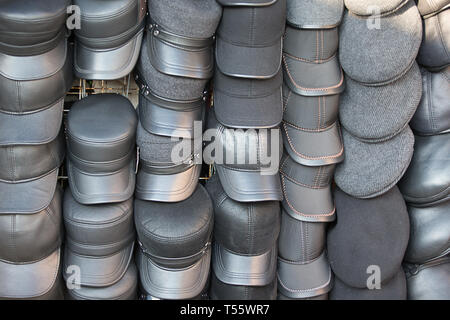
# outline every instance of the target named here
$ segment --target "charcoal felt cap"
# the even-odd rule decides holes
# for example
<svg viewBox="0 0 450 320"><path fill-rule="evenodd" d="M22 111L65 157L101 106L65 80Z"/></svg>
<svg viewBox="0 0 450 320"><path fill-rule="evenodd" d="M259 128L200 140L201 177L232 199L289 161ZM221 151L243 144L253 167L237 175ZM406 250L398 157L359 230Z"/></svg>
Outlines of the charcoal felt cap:
<svg viewBox="0 0 450 320"><path fill-rule="evenodd" d="M450 131L450 65L444 69L438 72L429 72L426 68L421 68L422 76L423 92L421 101L410 123L411 128L416 132L422 135L430 135L448 132Z"/></svg>
<svg viewBox="0 0 450 320"><path fill-rule="evenodd" d="M385 15L393 13L399 9L404 5L411 0L344 0L344 3L347 9L356 15L362 16ZM374 12L374 8L378 9Z"/></svg>
<svg viewBox="0 0 450 320"><path fill-rule="evenodd" d="M387 141L376 143L371 143L363 142L359 140L344 129L342 130L345 149L345 158L343 162L337 165L334 177L336 183L342 190L348 194L358 198L372 198L380 195L386 192L394 186L402 177L406 171L412 159L414 147L414 136L408 125L399 134Z"/></svg>
<svg viewBox="0 0 450 320"><path fill-rule="evenodd" d="M339 56L342 67L349 77L359 82L369 85L380 85L393 82L407 72L415 61L422 39L422 31L421 18L414 1L410 1L395 13L380 18L380 28L369 28L367 24L369 18L358 16L350 12L346 12L340 30L340 39Z"/></svg>
<svg viewBox="0 0 450 320"><path fill-rule="evenodd" d="M450 171L448 170L450 162L450 156L448 150L450 150L450 133L431 136L416 136L415 141L415 150L409 167L399 184L400 189L407 202L416 204L422 206L427 204L443 202L449 199L450 189Z"/></svg>
<svg viewBox="0 0 450 320"><path fill-rule="evenodd" d="M238 128L270 128L279 125L282 119L282 87L283 77L281 68L274 77L266 80L262 79L250 79L231 77L224 74L218 69L216 69L214 81L214 101L215 113L218 121L227 127Z"/></svg>
<svg viewBox="0 0 450 320"><path fill-rule="evenodd" d="M282 41L282 36L284 32L286 11L286 0L279 0L270 6L256 7L224 7L222 19L217 31L216 50L216 63L221 72L229 76L248 78L256 78L267 79L276 75L281 65Z"/></svg>
<svg viewBox="0 0 450 320"><path fill-rule="evenodd" d="M387 282L382 284L380 289L356 288L348 285L337 277L334 278L334 283L333 288L329 294L330 300L406 300L407 296L407 289L405 273L401 267L395 276Z"/></svg>
<svg viewBox="0 0 450 320"><path fill-rule="evenodd" d="M388 85L373 87L365 86L355 81L348 77L346 79L346 91L341 95L339 111L339 118L342 125L348 132L364 141L373 142L388 140L404 129L413 116L419 104L422 94L422 80L420 71L418 66L415 62L411 69L402 77Z"/></svg>
<svg viewBox="0 0 450 320"><path fill-rule="evenodd" d="M344 10L344 4L343 0L315 0L311 1L305 0L287 0L287 23L297 28L308 29L325 29L337 27L341 22L342 17Z"/></svg>
<svg viewBox="0 0 450 320"><path fill-rule="evenodd" d="M379 266L381 271L380 278L382 284L388 281L398 272L408 243L410 226L406 205L398 188L395 187L383 195L372 199L359 199L351 197L338 188L334 191L334 196L338 218L336 223L328 230L327 241L328 256L333 272L347 285L358 288L365 288L367 284L367 268L372 265Z"/></svg>

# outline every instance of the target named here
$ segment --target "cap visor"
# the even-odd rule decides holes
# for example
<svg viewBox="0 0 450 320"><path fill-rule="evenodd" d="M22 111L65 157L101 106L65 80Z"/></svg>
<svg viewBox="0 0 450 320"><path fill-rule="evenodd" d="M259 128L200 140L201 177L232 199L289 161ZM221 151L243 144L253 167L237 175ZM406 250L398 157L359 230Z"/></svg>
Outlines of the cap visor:
<svg viewBox="0 0 450 320"><path fill-rule="evenodd" d="M258 79L266 79L274 77L281 67L282 45L282 39L281 39L271 46L265 47L250 47L238 46L227 42L221 38L217 36L216 45L216 63L221 72L226 75L236 77Z"/></svg>
<svg viewBox="0 0 450 320"><path fill-rule="evenodd" d="M309 29L325 29L337 27L340 23L344 12L344 0L313 0L311 1L287 1L287 22L296 28Z"/></svg>
<svg viewBox="0 0 450 320"><path fill-rule="evenodd" d="M282 94L281 85L280 88L273 93L267 96L259 98L238 98L227 94L216 89L214 96L214 104L216 119L225 126L233 128L271 128L280 124L282 119L283 109Z"/></svg>
<svg viewBox="0 0 450 320"><path fill-rule="evenodd" d="M284 74L284 78L286 83L292 91L300 95L309 96L318 96L338 94L345 90L344 74L340 66L337 55L323 62L319 63L303 61L286 53L283 54Z"/></svg>
<svg viewBox="0 0 450 320"><path fill-rule="evenodd" d="M160 299L169 299L174 300L191 299L199 295L203 290L207 282L209 274L211 257L211 249L208 249L205 255L193 265L182 269L169 269L158 266L150 259L139 250L137 254L138 267L140 276L141 284L144 290L151 296Z"/></svg>
<svg viewBox="0 0 450 320"><path fill-rule="evenodd" d="M109 173L102 173L94 174L81 171L68 158L67 163L67 168L70 187L75 200L82 204L89 204L112 203L125 201L133 195L135 184L135 169L134 160L130 162L127 166L115 172Z"/></svg>
<svg viewBox="0 0 450 320"><path fill-rule="evenodd" d="M223 6L266 6L274 4L274 3L279 0L217 0L218 4L219 3Z"/></svg>
<svg viewBox="0 0 450 320"><path fill-rule="evenodd" d="M75 42L74 68L76 76L80 78L98 80L111 80L121 78L129 74L133 69L138 59L143 36L144 29L142 29L130 40L120 47L107 50L103 49L96 49L88 48L78 41Z"/></svg>
<svg viewBox="0 0 450 320"><path fill-rule="evenodd" d="M285 122L282 124L282 132L284 145L290 157L299 163L308 166L319 166L333 164L341 162L344 158L344 147L342 141L338 123L336 122L328 128L321 131L311 130L313 131L306 131Z"/></svg>
<svg viewBox="0 0 450 320"><path fill-rule="evenodd" d="M65 281L72 275L66 271L68 271L70 266L76 266L80 268L80 281L79 285L93 287L103 287L110 286L118 282L124 275L130 263L133 254L134 242L131 243L131 244L115 254L107 256L88 256L79 254L74 252L66 245L64 259L64 270L63 274Z"/></svg>
<svg viewBox="0 0 450 320"><path fill-rule="evenodd" d="M33 180L29 180L25 182L11 183L0 181L0 213L5 214L31 214L39 212L48 207L53 198L57 183L58 169L54 169L53 171L43 176Z"/></svg>
<svg viewBox="0 0 450 320"><path fill-rule="evenodd" d="M16 115L0 112L0 145L31 144L44 144L53 141L57 136L61 127L63 116L63 110L64 98L63 98L48 108L33 113Z"/></svg>
<svg viewBox="0 0 450 320"><path fill-rule="evenodd" d="M138 173L136 187L136 198L143 200L166 202L175 202L182 201L190 197L196 188L200 174L201 169L201 165L195 165L185 171L180 173L166 175L149 173L141 169Z"/></svg>
<svg viewBox="0 0 450 320"><path fill-rule="evenodd" d="M153 32L147 32L147 42L151 64L158 70L163 73L175 76L199 79L208 79L212 77L214 70L214 59L213 48L210 46L202 48L193 48L177 46L161 40L154 36Z"/></svg>
<svg viewBox="0 0 450 320"><path fill-rule="evenodd" d="M277 256L277 246L275 245L267 252L261 255L254 256L240 255L231 252L216 242L214 245L213 258L213 266L214 272L218 279L225 283L234 285L255 286L264 286L270 284L275 277Z"/></svg>
<svg viewBox="0 0 450 320"><path fill-rule="evenodd" d="M282 201L282 195L279 174L269 175L262 175L261 172L256 171L254 172L238 171L218 165L215 165L216 169L223 187L227 195L234 200L242 202L273 201Z"/></svg>
<svg viewBox="0 0 450 320"><path fill-rule="evenodd" d="M47 257L37 262L29 264L11 264L0 261L0 297L10 299L53 299L57 298L58 283L60 272L60 248Z"/></svg>

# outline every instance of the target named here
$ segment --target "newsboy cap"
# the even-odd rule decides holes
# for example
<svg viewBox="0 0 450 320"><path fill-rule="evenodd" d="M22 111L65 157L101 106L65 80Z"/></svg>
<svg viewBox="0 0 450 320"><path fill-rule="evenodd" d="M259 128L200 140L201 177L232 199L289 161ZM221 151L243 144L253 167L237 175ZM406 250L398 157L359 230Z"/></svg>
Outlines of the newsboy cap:
<svg viewBox="0 0 450 320"><path fill-rule="evenodd" d="M337 27L341 22L344 9L344 0L287 0L287 23L296 28L307 29L325 29Z"/></svg>
<svg viewBox="0 0 450 320"><path fill-rule="evenodd" d="M344 0L344 4L349 11L356 15L363 16L370 16L385 15L390 14L397 11L403 6L410 0Z"/></svg>

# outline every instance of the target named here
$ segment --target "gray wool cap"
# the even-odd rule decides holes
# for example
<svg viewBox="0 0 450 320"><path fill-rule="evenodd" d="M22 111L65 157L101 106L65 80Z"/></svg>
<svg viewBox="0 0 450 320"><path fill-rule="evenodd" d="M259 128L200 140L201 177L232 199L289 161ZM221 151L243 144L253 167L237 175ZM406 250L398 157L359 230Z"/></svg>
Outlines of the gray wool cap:
<svg viewBox="0 0 450 320"><path fill-rule="evenodd" d="M378 26L372 25L373 21L346 11L340 30L340 61L343 69L352 79L370 85L380 85L393 82L408 71L416 58L422 39L422 29L421 18L414 2L410 1L395 13L380 18Z"/></svg>
<svg viewBox="0 0 450 320"><path fill-rule="evenodd" d="M340 24L344 10L344 4L343 0L287 0L287 23L297 28L308 29L325 29L337 27Z"/></svg>
<svg viewBox="0 0 450 320"><path fill-rule="evenodd" d="M408 125L404 130L391 139L380 143L368 143L360 141L343 128L342 133L345 149L345 158L343 162L337 165L334 178L336 183L342 190L348 194L358 198L371 198L379 196L391 189L401 178L407 169L412 157L414 148L414 136Z"/></svg>
<svg viewBox="0 0 450 320"><path fill-rule="evenodd" d="M348 10L357 15L364 16L382 15L386 15L394 12L398 10L410 0L344 0L344 4Z"/></svg>
<svg viewBox="0 0 450 320"><path fill-rule="evenodd" d="M364 141L373 142L384 141L396 135L406 126L413 116L421 99L422 91L422 80L420 71L418 66L415 62L412 67L405 75L394 82L388 85L373 87L363 85L355 81L348 77L346 79L346 90L341 96L339 111L339 116L342 126L353 135Z"/></svg>

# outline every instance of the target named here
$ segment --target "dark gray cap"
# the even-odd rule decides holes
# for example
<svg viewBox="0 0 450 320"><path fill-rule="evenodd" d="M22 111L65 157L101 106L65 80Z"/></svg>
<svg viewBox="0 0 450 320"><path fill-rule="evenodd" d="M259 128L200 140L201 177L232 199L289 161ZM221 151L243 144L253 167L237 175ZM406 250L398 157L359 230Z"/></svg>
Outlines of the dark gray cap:
<svg viewBox="0 0 450 320"><path fill-rule="evenodd" d="M397 135L389 140L378 143L369 143L360 141L349 133L344 129L342 130L345 149L345 158L343 162L336 167L334 179L336 183L342 190L348 194L358 198L372 198L381 195L390 189L401 179L412 159L414 147L414 136L408 125L406 128Z"/></svg>
<svg viewBox="0 0 450 320"><path fill-rule="evenodd" d="M216 0L217 2L223 6L248 6L252 7L261 6L268 6L273 4L279 0Z"/></svg>
<svg viewBox="0 0 450 320"><path fill-rule="evenodd" d="M431 69L440 69L450 64L450 10L446 9L438 14L424 20L423 29L423 38L417 60L421 65Z"/></svg>
<svg viewBox="0 0 450 320"><path fill-rule="evenodd" d="M449 153L450 147L450 133L432 136L416 136L415 139L414 153L409 167L399 184L399 187L404 197L407 202L421 206L428 204L446 201L450 198L450 171L448 170L450 162L450 157Z"/></svg>
<svg viewBox="0 0 450 320"><path fill-rule="evenodd" d="M363 16L370 16L387 15L395 12L398 10L410 0L344 0L344 4L349 11L356 15Z"/></svg>
<svg viewBox="0 0 450 320"><path fill-rule="evenodd" d="M438 72L432 73L423 68L421 70L422 74L423 92L421 101L410 123L411 128L416 132L420 134L426 135L444 133L450 131L450 65L444 69Z"/></svg>
<svg viewBox="0 0 450 320"><path fill-rule="evenodd" d="M283 197L282 206L291 217L298 220L313 222L328 222L335 220L335 209L331 193L331 182L333 177L335 165L317 166L308 166L302 165L294 161L289 155L285 154L281 160L280 171L281 180L283 191Z"/></svg>
<svg viewBox="0 0 450 320"><path fill-rule="evenodd" d="M308 29L325 29L337 27L341 22L342 17L344 10L344 4L343 0L287 0L287 23L297 28Z"/></svg>
<svg viewBox="0 0 450 320"><path fill-rule="evenodd" d="M279 125L282 119L282 89L283 75L281 69L274 78L266 79L251 79L231 77L224 74L218 69L216 69L214 81L214 101L215 113L219 122L228 127L237 128L271 128Z"/></svg>
<svg viewBox="0 0 450 320"><path fill-rule="evenodd" d="M340 37L339 56L342 67L350 78L368 85L380 85L390 83L404 75L415 61L422 39L422 31L421 18L414 1L409 1L403 7L394 13L380 18L379 26L371 25L373 18L357 16L350 12L346 12L340 30Z"/></svg>
<svg viewBox="0 0 450 320"><path fill-rule="evenodd" d="M224 7L222 19L217 31L216 54L216 62L221 72L229 76L266 79L270 78L276 75L281 65L282 41L285 26L286 6L286 0L278 0L273 4L268 6L246 7Z"/></svg>
<svg viewBox="0 0 450 320"><path fill-rule="evenodd" d="M378 266L380 271L380 279L382 285L396 275L401 265L408 242L410 226L407 209L402 196L397 187L395 187L383 195L372 199L361 199L353 198L337 188L334 194L338 218L328 231L327 238L327 248L329 260L334 273L347 285L358 288L367 288L368 272L372 266Z"/></svg>
<svg viewBox="0 0 450 320"><path fill-rule="evenodd" d="M393 137L403 130L413 116L419 104L422 94L422 80L418 64L414 63L409 71L399 79L388 85L373 87L364 85L357 82L348 77L346 79L346 90L342 95L339 110L339 118L342 125L347 131L362 141L373 142L379 142L387 140Z"/></svg>
<svg viewBox="0 0 450 320"><path fill-rule="evenodd" d="M448 0L418 0L417 3L418 8L421 15L425 18L426 18L439 12L449 7L450 5L450 1Z"/></svg>

